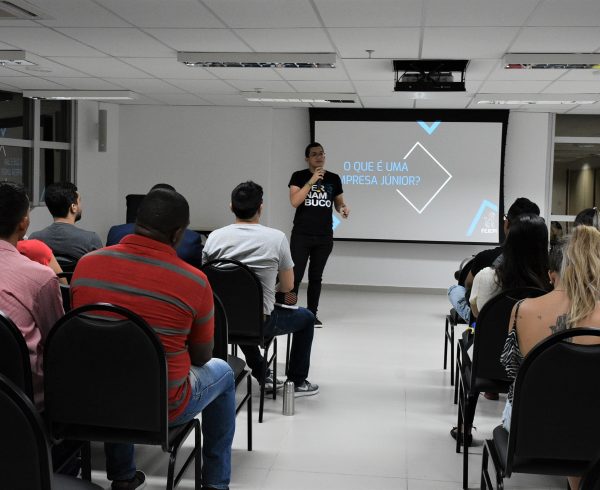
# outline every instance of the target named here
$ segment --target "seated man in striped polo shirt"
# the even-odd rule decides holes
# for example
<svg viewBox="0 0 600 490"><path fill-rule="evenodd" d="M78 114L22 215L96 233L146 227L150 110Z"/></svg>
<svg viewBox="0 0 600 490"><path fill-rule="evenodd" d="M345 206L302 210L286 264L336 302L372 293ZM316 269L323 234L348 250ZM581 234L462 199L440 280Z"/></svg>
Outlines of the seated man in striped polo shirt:
<svg viewBox="0 0 600 490"><path fill-rule="evenodd" d="M169 425L181 425L202 412L204 441L202 475L203 489L228 490L231 467L231 446L235 428L235 393L233 373L226 362L212 358L213 340L213 299L211 287L203 273L177 257L175 249L189 223L189 207L185 198L173 190L158 189L149 193L141 203L136 220L135 234L125 237L119 244L101 249L87 255L79 261L71 283L74 307L96 302L108 302L128 308L142 316L158 335L167 355L169 386ZM108 478L113 480L112 489L136 489L143 484L145 477L141 471L136 471L133 445L121 444L105 444Z"/></svg>

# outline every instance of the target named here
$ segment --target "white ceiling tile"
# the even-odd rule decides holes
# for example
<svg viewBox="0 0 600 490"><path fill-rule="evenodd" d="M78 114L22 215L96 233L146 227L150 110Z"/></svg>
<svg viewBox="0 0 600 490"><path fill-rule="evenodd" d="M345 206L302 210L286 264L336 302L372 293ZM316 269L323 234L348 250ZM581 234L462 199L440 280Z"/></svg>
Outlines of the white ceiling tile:
<svg viewBox="0 0 600 490"><path fill-rule="evenodd" d="M0 49L5 50L10 50L21 49L17 46L12 44L4 43L0 42ZM30 56L30 55L28 52L27 54Z"/></svg>
<svg viewBox="0 0 600 490"><path fill-rule="evenodd" d="M361 80L365 81L372 80L377 80L382 81L393 80L395 75L393 68L393 63L391 59L347 59L343 61L349 75L352 80Z"/></svg>
<svg viewBox="0 0 600 490"><path fill-rule="evenodd" d="M72 89L81 90L122 90L126 87L96 78L68 77L43 77L46 79Z"/></svg>
<svg viewBox="0 0 600 490"><path fill-rule="evenodd" d="M595 104L591 104L581 105L575 107L568 111L569 114L600 114L600 102L596 102Z"/></svg>
<svg viewBox="0 0 600 490"><path fill-rule="evenodd" d="M176 51L223 52L251 51L249 47L228 29L145 29L145 32L150 34Z"/></svg>
<svg viewBox="0 0 600 490"><path fill-rule="evenodd" d="M257 88L264 92L294 92L294 88L288 83L282 80L264 80L260 81L254 80L232 80L227 82L240 91L255 91Z"/></svg>
<svg viewBox="0 0 600 490"><path fill-rule="evenodd" d="M0 77L0 90L14 91L19 89L20 88L15 85L11 85L10 82L11 78L5 78L1 76Z"/></svg>
<svg viewBox="0 0 600 490"><path fill-rule="evenodd" d="M173 93L183 93L182 89L161 80L144 78L145 79L125 78L107 78L106 81L113 83L125 89L144 94Z"/></svg>
<svg viewBox="0 0 600 490"><path fill-rule="evenodd" d="M112 56L133 57L141 57L145 56L160 57L176 56L174 50L159 42L147 34L135 28L61 28L57 30L66 35L107 54Z"/></svg>
<svg viewBox="0 0 600 490"><path fill-rule="evenodd" d="M151 98L165 103L169 105L212 105L205 100L195 95L191 94L152 94Z"/></svg>
<svg viewBox="0 0 600 490"><path fill-rule="evenodd" d="M31 54L27 54L26 59L36 64L33 66L17 66L12 68L21 73L35 76L54 77L88 77L88 75L45 58Z"/></svg>
<svg viewBox="0 0 600 490"><path fill-rule="evenodd" d="M193 94L238 94L239 90L220 80L178 80L174 79L168 81L173 85Z"/></svg>
<svg viewBox="0 0 600 490"><path fill-rule="evenodd" d="M174 58L123 58L127 63L149 74L159 78L206 79L213 79L216 77L203 68L189 67L179 62Z"/></svg>
<svg viewBox="0 0 600 490"><path fill-rule="evenodd" d="M281 80L280 76L274 69L268 68L229 68L220 67L216 68L209 68L206 70L221 79L226 80Z"/></svg>
<svg viewBox="0 0 600 490"><path fill-rule="evenodd" d="M548 81L488 81L483 83L479 89L479 93L536 93L540 92L548 85Z"/></svg>
<svg viewBox="0 0 600 490"><path fill-rule="evenodd" d="M16 77L25 75L19 70L15 70L14 67L0 66L0 77L11 77L15 76ZM32 72L28 73L33 76Z"/></svg>
<svg viewBox="0 0 600 490"><path fill-rule="evenodd" d="M500 60L493 60L471 59L467 67L466 76L466 80L485 80L493 69L500 64Z"/></svg>
<svg viewBox="0 0 600 490"><path fill-rule="evenodd" d="M466 108L469 104L473 98L467 96L461 95L454 95L452 96L441 97L422 99L416 99L415 104L415 108L460 108L458 109Z"/></svg>
<svg viewBox="0 0 600 490"><path fill-rule="evenodd" d="M59 33L47 28L37 27L38 28L22 27L5 27L0 30L0 41L9 43L17 47L41 56L105 56L100 52L73 40Z"/></svg>
<svg viewBox="0 0 600 490"><path fill-rule="evenodd" d="M442 28L430 27L425 29L422 53L424 59L446 58L450 59L501 58L506 51L511 41L519 30L515 27L452 27Z"/></svg>
<svg viewBox="0 0 600 490"><path fill-rule="evenodd" d="M223 27L222 23L217 19L197 0L121 0L99 0L99 2L116 14L137 26L142 27L198 28L209 27Z"/></svg>
<svg viewBox="0 0 600 490"><path fill-rule="evenodd" d="M282 28L291 27L312 27L320 25L319 20L308 0L246 0L237 2L217 0L204 0L204 4L210 8L228 27L253 27L257 28L274 27Z"/></svg>
<svg viewBox="0 0 600 490"><path fill-rule="evenodd" d="M371 0L367 1L361 0L315 0L315 4L326 25L330 27L383 27L416 26L421 25L422 5L422 0L404 0L400 2L396 0Z"/></svg>
<svg viewBox="0 0 600 490"><path fill-rule="evenodd" d="M527 27L522 29L514 43L510 48L510 52L538 52L551 53L555 52L559 53L566 52L592 52L600 47L600 27Z"/></svg>
<svg viewBox="0 0 600 490"><path fill-rule="evenodd" d="M168 105L163 102L148 96L136 94L136 98L129 100L124 100L118 101L119 105Z"/></svg>
<svg viewBox="0 0 600 490"><path fill-rule="evenodd" d="M366 96L389 96L394 93L394 82L392 78L388 81L355 81L354 84L356 88L357 92L361 97Z"/></svg>
<svg viewBox="0 0 600 490"><path fill-rule="evenodd" d="M273 70L286 80L348 80L348 76L340 59L337 60L336 67L331 69L327 68L325 69L304 69L282 68L277 68Z"/></svg>
<svg viewBox="0 0 600 490"><path fill-rule="evenodd" d="M333 47L327 37L324 29L320 28L294 28L290 29L235 29L235 33L257 52L329 52L334 51Z"/></svg>
<svg viewBox="0 0 600 490"><path fill-rule="evenodd" d="M93 2L89 0L27 0L38 6L42 12L46 13L52 18L47 20L40 20L39 23L52 27L65 27L69 26L88 27L121 27L128 26L127 22Z"/></svg>
<svg viewBox="0 0 600 490"><path fill-rule="evenodd" d="M590 93L600 93L600 79L595 81L565 81L561 80L554 82L543 90L544 93L583 93L581 94Z"/></svg>
<svg viewBox="0 0 600 490"><path fill-rule="evenodd" d="M518 112L531 112L554 113L562 113L567 112L573 108L573 106L559 105L541 105L533 104L529 105L525 104L518 107Z"/></svg>
<svg viewBox="0 0 600 490"><path fill-rule="evenodd" d="M535 26L596 26L600 25L600 3L596 0L545 0L536 10L530 20L528 25Z"/></svg>
<svg viewBox="0 0 600 490"><path fill-rule="evenodd" d="M27 27L40 27L38 26L40 25L35 22L27 20L21 19L13 19L9 20L0 20L0 27L22 27L20 26Z"/></svg>
<svg viewBox="0 0 600 490"><path fill-rule="evenodd" d="M565 75L561 77L560 81L595 81L600 80L600 70L580 69L573 69L568 71Z"/></svg>
<svg viewBox="0 0 600 490"><path fill-rule="evenodd" d="M545 81L543 80L550 81L555 80L565 74L568 70L552 69L505 69L502 63L499 63L495 69L490 75L489 80L496 80L503 81L507 80L524 81Z"/></svg>
<svg viewBox="0 0 600 490"><path fill-rule="evenodd" d="M387 96L361 96L360 98L365 108L413 108L413 100L405 98L399 98L394 94Z"/></svg>
<svg viewBox="0 0 600 490"><path fill-rule="evenodd" d="M354 88L350 82L346 81L291 81L290 84L299 92L323 92L330 93L335 92L350 93L354 93Z"/></svg>
<svg viewBox="0 0 600 490"><path fill-rule="evenodd" d="M420 29L416 28L330 28L329 32L337 49L343 58L368 58L367 50L374 50L372 56L376 58L419 58Z"/></svg>
<svg viewBox="0 0 600 490"><path fill-rule="evenodd" d="M1 79L6 83L10 84L22 90L53 89L63 89L68 88L63 85L47 80L39 78L31 77L23 77L15 77L5 78Z"/></svg>
<svg viewBox="0 0 600 490"><path fill-rule="evenodd" d="M469 81L471 80L466 80L465 83L466 93L471 94L478 93L479 89L483 82L479 80Z"/></svg>
<svg viewBox="0 0 600 490"><path fill-rule="evenodd" d="M52 60L93 76L101 78L111 77L118 78L150 78L150 76L140 71L133 67L114 58L53 57Z"/></svg>
<svg viewBox="0 0 600 490"><path fill-rule="evenodd" d="M425 26L521 26L538 3L538 0L504 0L500 2L496 0L430 0L427 4Z"/></svg>

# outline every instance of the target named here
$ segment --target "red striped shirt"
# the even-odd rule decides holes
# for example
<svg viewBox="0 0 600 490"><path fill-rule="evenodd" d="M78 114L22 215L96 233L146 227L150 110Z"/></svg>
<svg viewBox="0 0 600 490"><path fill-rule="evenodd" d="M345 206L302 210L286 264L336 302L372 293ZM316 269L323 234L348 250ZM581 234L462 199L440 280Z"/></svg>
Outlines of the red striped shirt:
<svg viewBox="0 0 600 490"><path fill-rule="evenodd" d="M206 343L212 340L214 331L212 291L205 274L178 258L174 249L166 244L138 235L127 235L119 244L86 254L78 263L71 282L74 307L97 302L107 302L127 308L139 314L153 329L160 339L167 357L169 388L169 419L173 420L182 413L188 402L191 394L188 376L191 366L188 345Z"/></svg>

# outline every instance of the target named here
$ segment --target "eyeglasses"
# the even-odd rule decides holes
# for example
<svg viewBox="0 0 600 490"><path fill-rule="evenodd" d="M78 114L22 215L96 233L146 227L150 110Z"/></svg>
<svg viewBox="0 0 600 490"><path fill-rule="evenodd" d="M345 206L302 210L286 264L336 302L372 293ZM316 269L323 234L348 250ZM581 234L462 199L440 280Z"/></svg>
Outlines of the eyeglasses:
<svg viewBox="0 0 600 490"><path fill-rule="evenodd" d="M325 152L311 153L313 152L309 153L309 158L316 157L318 157L325 156Z"/></svg>

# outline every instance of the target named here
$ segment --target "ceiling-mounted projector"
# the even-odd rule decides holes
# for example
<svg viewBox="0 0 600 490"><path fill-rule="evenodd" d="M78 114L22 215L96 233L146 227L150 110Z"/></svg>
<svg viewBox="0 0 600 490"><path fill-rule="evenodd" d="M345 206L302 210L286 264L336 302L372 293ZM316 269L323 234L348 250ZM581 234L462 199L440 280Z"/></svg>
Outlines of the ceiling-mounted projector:
<svg viewBox="0 0 600 490"><path fill-rule="evenodd" d="M394 91L401 91L428 92L439 91L466 91L465 84L465 71L469 60L394 60L393 63L395 74L395 82Z"/></svg>

